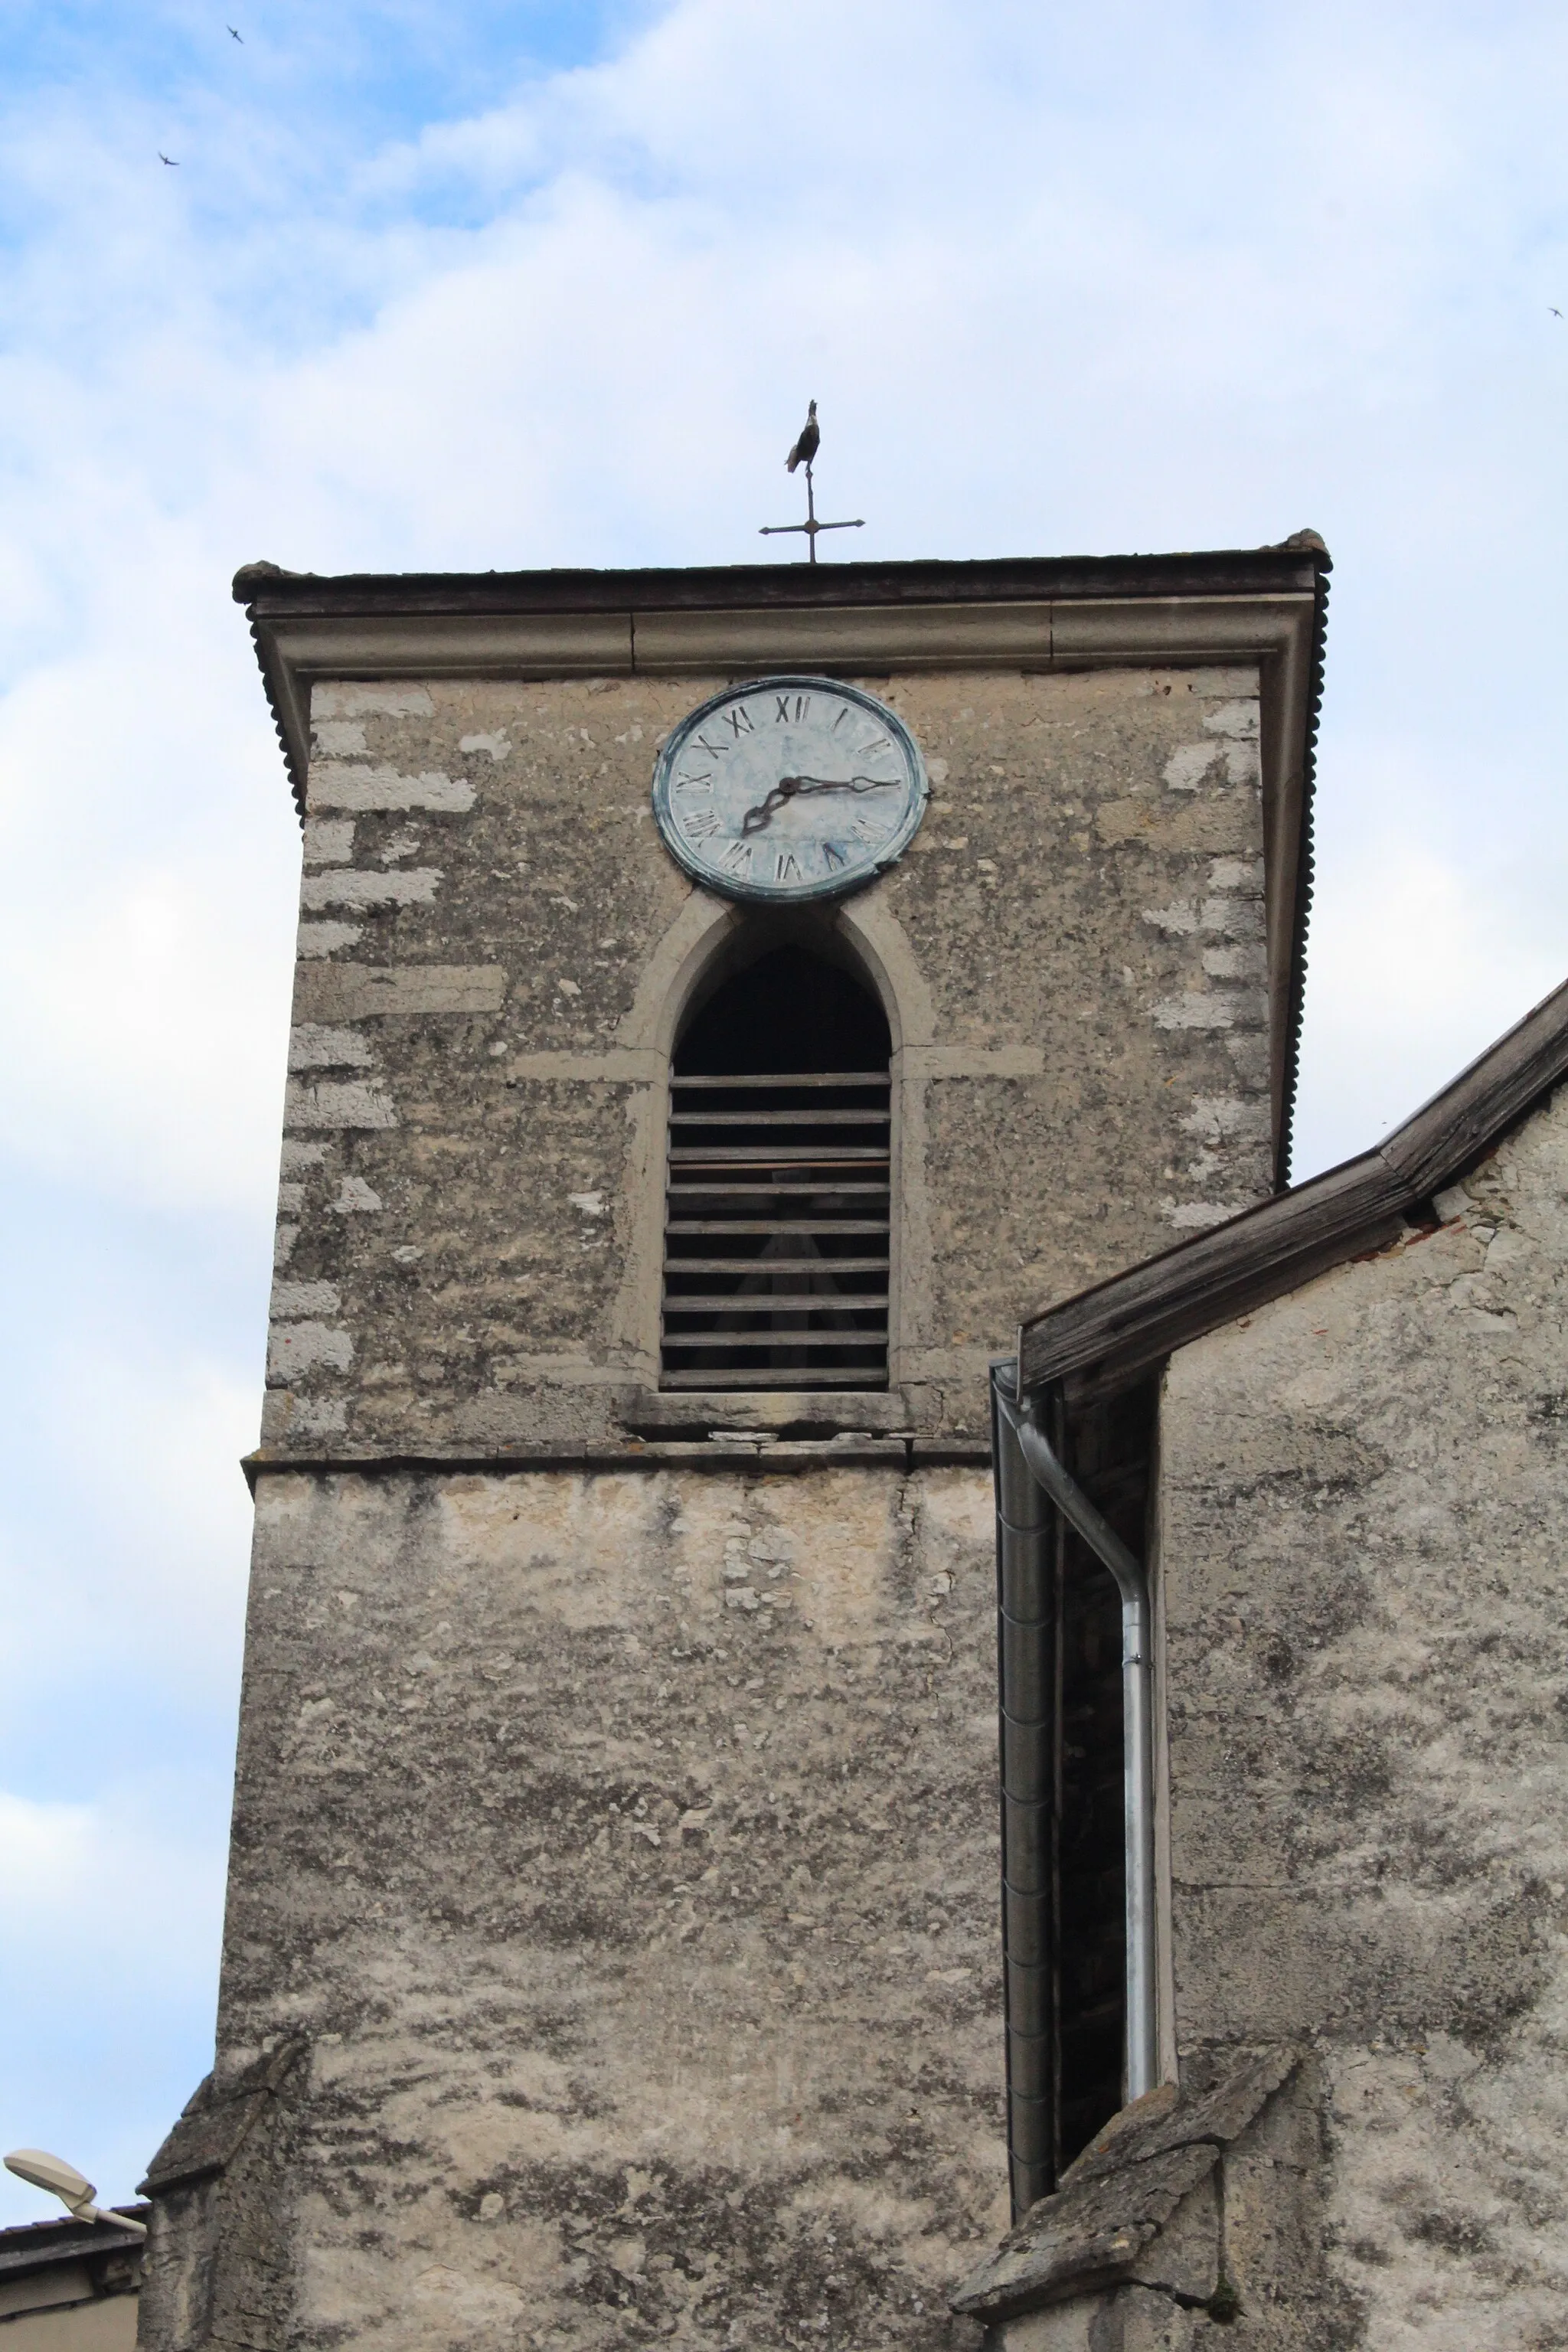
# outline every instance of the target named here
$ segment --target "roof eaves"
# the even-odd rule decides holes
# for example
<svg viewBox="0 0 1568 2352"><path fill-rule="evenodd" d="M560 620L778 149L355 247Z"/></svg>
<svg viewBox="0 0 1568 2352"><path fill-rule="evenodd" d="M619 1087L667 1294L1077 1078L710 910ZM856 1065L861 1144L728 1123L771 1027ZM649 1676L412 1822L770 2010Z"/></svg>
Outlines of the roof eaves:
<svg viewBox="0 0 1568 2352"><path fill-rule="evenodd" d="M1405 1229L1405 1216L1460 1177L1568 1074L1568 987L1565 982L1374 1149L1031 1318L1020 1326L1020 1385L1027 1390L1066 1377L1099 1388L1131 1380L1187 1342L1354 1256L1384 1246Z"/></svg>
<svg viewBox="0 0 1568 2352"><path fill-rule="evenodd" d="M774 564L607 571L567 570L477 574L323 575L290 572L266 562L243 566L234 578L233 596L244 605L297 806L303 817L309 751L308 686L303 692L289 648L300 626L381 622L390 615L451 627L468 620L479 629L499 617L626 616L634 634L638 614L929 606L1089 605L1104 601L1152 606L1194 601L1221 608L1230 600L1314 598L1320 682L1322 583L1330 558L1316 533L1301 532L1277 545L1252 550L1103 557L1058 557L823 565ZM1308 746L1303 822L1310 826L1310 761ZM1305 915L1297 908L1294 955L1298 966ZM1295 1034L1287 1049L1294 1070ZM1300 975L1294 986L1299 1027Z"/></svg>
<svg viewBox="0 0 1568 2352"><path fill-rule="evenodd" d="M891 562L606 569L566 568L504 572L317 575L289 572L266 562L244 565L234 577L234 599L263 616L360 614L394 610L402 614L561 613L789 605L801 608L892 602L907 604L1029 600L1047 595L1070 600L1310 593L1328 556L1317 534L1301 531L1287 541L1258 549L1110 556L1030 557Z"/></svg>
<svg viewBox="0 0 1568 2352"><path fill-rule="evenodd" d="M140 2230L121 2225L115 2216L121 2213L130 2221L145 2222L152 2208L141 2202L116 2209L93 2220L61 2217L0 2228L0 2274L11 2276L124 2247L141 2247L144 2241Z"/></svg>
<svg viewBox="0 0 1568 2352"><path fill-rule="evenodd" d="M280 660L273 634L257 615L254 606L247 609L248 625L274 728L280 747L296 809L302 825L306 815L309 733L289 724L290 717L296 717L287 666Z"/></svg>

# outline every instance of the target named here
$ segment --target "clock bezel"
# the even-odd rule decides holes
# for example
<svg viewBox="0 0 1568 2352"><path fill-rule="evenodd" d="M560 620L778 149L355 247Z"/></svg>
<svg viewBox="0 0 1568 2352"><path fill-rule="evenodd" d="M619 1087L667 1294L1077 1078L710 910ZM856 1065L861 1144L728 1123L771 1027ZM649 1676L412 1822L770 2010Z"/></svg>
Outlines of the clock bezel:
<svg viewBox="0 0 1568 2352"><path fill-rule="evenodd" d="M660 838L676 863L694 881L715 895L752 904L793 905L841 897L870 886L900 858L919 829L930 800L930 782L921 749L910 728L894 709L867 690L847 681L819 674L772 673L731 683L688 713L672 730L657 759L652 789L653 812ZM771 690L811 690L853 701L889 732L901 753L911 784L901 822L889 840L859 866L818 880L795 884L751 882L721 876L701 863L679 834L670 799L674 770L689 740L707 720L736 701Z"/></svg>

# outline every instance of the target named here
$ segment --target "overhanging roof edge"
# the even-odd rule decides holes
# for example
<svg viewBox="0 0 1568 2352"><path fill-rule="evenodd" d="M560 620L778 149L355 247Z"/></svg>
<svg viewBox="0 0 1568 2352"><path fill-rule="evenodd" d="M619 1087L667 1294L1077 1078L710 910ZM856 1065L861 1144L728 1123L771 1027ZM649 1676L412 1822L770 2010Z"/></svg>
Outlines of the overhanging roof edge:
<svg viewBox="0 0 1568 2352"><path fill-rule="evenodd" d="M1308 530L1278 546L1254 550L1142 556L1066 557L807 565L773 564L632 570L563 570L478 574L326 575L289 572L269 563L247 564L234 577L233 594L246 611L297 807L303 816L309 755L309 698L289 642L291 630L392 623L484 624L559 617L563 625L624 614L632 629L639 614L844 614L860 608L992 607L1031 603L1046 607L1113 603L1178 608L1187 604L1321 600L1321 583L1331 562L1321 539ZM434 654L431 669L443 674L504 674L505 655ZM342 675L377 675L375 648L362 643ZM1102 646L1057 666L1096 667L1116 656ZM1156 659L1161 648L1152 644L1128 650L1127 658Z"/></svg>
<svg viewBox="0 0 1568 2352"><path fill-rule="evenodd" d="M1031 1389L1067 1376L1133 1377L1184 1344L1389 1239L1404 1215L1457 1181L1568 1074L1568 985L1565 982L1373 1149L1022 1321L1018 1341L1021 1387Z"/></svg>

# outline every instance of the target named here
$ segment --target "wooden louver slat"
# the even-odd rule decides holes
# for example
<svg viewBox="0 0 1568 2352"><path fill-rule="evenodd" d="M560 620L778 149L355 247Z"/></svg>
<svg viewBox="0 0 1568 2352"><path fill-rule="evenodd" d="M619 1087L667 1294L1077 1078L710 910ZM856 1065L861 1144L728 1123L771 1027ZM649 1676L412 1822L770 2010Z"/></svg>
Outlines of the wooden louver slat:
<svg viewBox="0 0 1568 2352"><path fill-rule="evenodd" d="M886 1071L674 1077L672 1084L665 1238L661 1379L667 1389L883 1388L888 1379L888 1279L890 1252L889 1082Z"/></svg>
<svg viewBox="0 0 1568 2352"><path fill-rule="evenodd" d="M794 1108L700 1110L672 1110L671 1128L789 1128L802 1131L829 1126L868 1128L887 1123L890 1113L885 1108L879 1111L838 1108L807 1112Z"/></svg>

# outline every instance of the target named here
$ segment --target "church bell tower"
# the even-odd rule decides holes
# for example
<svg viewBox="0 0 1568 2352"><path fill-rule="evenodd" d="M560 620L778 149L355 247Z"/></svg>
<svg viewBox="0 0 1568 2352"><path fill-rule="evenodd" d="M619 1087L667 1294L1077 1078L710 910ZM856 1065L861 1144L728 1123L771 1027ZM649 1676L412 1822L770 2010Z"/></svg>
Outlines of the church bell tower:
<svg viewBox="0 0 1568 2352"><path fill-rule="evenodd" d="M1272 551L1163 558L389 578L237 575L304 825L299 941L255 1538L216 2064L151 2169L156 2215L143 2342L362 2347L943 2345L972 2341L944 2297L1008 2221L998 1887L996 1626L986 1370L1020 1318L1264 1196L1283 1181L1300 993L1310 752L1326 559L1307 537ZM1071 2128L1086 2139L1120 2102L1120 1861L1112 1801L1106 1844L1071 1859L1080 1917ZM1079 1760L1098 1769L1091 1703Z"/></svg>

